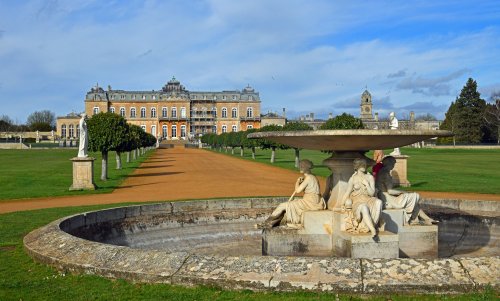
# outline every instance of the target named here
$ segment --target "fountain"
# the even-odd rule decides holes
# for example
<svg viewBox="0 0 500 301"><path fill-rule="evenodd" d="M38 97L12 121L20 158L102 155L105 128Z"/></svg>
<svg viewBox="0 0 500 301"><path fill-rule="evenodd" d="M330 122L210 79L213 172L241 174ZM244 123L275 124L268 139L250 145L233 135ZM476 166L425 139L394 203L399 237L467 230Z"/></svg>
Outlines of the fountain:
<svg viewBox="0 0 500 301"><path fill-rule="evenodd" d="M396 148L431 138L452 136L452 132L444 131L396 130L321 130L319 131L281 132L262 132L250 134L249 138L263 138L296 148L333 151L333 155L322 163L332 170L331 191L324 193L330 197L327 201L329 210L303 212L303 229L265 229L263 235L263 254L268 255L294 256L299 255L332 255L356 258L383 258L416 257L436 258L438 254L438 228L434 225L429 225L414 227L407 224L404 218L405 213L403 209L386 209L382 213L377 241L373 241L370 235L353 231L348 217L354 213L341 207L348 183L354 171L353 160L374 161L364 156L369 149L381 149Z"/></svg>
<svg viewBox="0 0 500 301"><path fill-rule="evenodd" d="M416 226L412 228L430 227L427 242L411 247L414 236L425 242L424 234L400 229L405 227L401 211L384 211L385 227L379 231L388 233L376 243L368 234L339 235L346 214L337 204L353 172L353 159L364 158L365 150L398 147L431 137L449 135L440 131L356 131L333 131L257 133L253 137L264 137L296 147L333 150L335 154L324 162L334 171L332 195L329 199L330 210L306 212L304 229L285 229L275 228L263 232L254 228L254 224L264 221L272 210L289 198L250 198L170 202L123 207L89 212L59 219L26 235L24 241L25 250L36 260L73 273L87 273L139 282L170 283L180 285L212 285L226 289L342 291L354 293L393 292L427 293L431 292L454 293L480 289L489 284L496 288L500 285L500 263L498 218L499 202L438 199L421 199L422 208L441 223L437 226ZM391 256L374 252L381 256L359 256L359 249L351 246L364 243L372 247L382 243ZM270 251L273 244L283 243L281 249L298 256L261 255Z"/></svg>

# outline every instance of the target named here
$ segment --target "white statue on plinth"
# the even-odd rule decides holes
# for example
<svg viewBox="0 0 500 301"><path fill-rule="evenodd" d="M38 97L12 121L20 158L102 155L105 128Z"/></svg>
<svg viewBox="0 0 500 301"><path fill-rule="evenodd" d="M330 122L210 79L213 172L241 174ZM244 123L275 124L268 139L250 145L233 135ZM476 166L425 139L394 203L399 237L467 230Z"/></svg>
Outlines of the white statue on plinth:
<svg viewBox="0 0 500 301"><path fill-rule="evenodd" d="M83 158L88 157L87 151L88 145L88 134L86 120L87 114L83 113L79 122L79 126L80 134L78 157Z"/></svg>
<svg viewBox="0 0 500 301"><path fill-rule="evenodd" d="M389 118L390 122L389 121L389 126L391 130L397 130L399 127L398 119L396 118L395 113L396 112L392 112L389 114ZM398 156L401 155L400 150L399 148L394 148L393 152L390 153L390 155L394 156L394 155Z"/></svg>
<svg viewBox="0 0 500 301"><path fill-rule="evenodd" d="M367 163L365 159L358 158L354 160L354 174L350 177L345 194L342 199L342 208L348 210L349 214L346 221L346 230L350 232L359 233L365 233L370 232L374 240L378 242L377 231L383 204L382 201L375 196L375 181L372 175L366 172Z"/></svg>
<svg viewBox="0 0 500 301"><path fill-rule="evenodd" d="M299 164L300 172L304 174L304 176L297 179L294 192L288 201L279 205L272 213L268 219L261 223L256 225L257 228L271 228L281 222L286 223L287 227L295 229L298 229L302 227L302 216L305 211L314 211L327 209L324 199L320 196L320 187L318 179L310 172L314 164L308 160L301 160ZM304 192L303 198L294 200L295 194L301 193Z"/></svg>
<svg viewBox="0 0 500 301"><path fill-rule="evenodd" d="M391 156L387 156L382 161L383 167L377 172L376 183L376 187L378 191L378 196L384 203L384 207L388 209L405 209L405 222L411 225L417 225L421 222L426 225L430 225L438 222L431 218L420 208L419 201L421 196L415 192L405 192L393 189L393 180L390 173L396 163L396 159Z"/></svg>

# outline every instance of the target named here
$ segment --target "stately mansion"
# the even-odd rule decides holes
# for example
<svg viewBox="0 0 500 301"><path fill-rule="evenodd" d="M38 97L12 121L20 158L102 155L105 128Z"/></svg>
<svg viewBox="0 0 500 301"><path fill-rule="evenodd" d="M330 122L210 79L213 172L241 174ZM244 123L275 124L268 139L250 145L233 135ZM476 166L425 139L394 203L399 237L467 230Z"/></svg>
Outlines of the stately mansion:
<svg viewBox="0 0 500 301"><path fill-rule="evenodd" d="M260 109L261 104L259 93L249 86L245 87L242 91L236 90L230 90L217 92L211 91L189 91L174 77L161 90L143 91L116 90L108 86L107 91L97 85L88 91L85 98L85 112L89 117L102 112L111 112L125 117L130 124L138 125L148 132L158 137L175 140L179 139L183 140L205 133L222 133L232 131L244 131L251 128L261 128ZM70 138L78 136L77 130L79 117L75 114L57 118L57 131L60 138Z"/></svg>

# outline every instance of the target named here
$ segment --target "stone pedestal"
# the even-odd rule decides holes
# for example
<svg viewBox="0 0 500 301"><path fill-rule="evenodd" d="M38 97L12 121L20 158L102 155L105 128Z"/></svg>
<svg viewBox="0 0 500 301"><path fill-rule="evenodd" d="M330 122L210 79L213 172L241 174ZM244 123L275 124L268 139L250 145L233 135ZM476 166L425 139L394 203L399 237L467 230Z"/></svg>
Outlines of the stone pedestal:
<svg viewBox="0 0 500 301"><path fill-rule="evenodd" d="M359 258L397 258L401 257L422 258L437 258L438 252L438 230L436 225L426 226L417 225L411 226L405 223L403 209L387 209L382 211L381 219L385 222L379 228L378 241L374 241L369 233L350 233L346 231L345 219L348 212L336 209L334 210L310 211L304 212L302 229L289 229L285 227L278 227L264 230L262 238L262 254L277 256L329 256Z"/></svg>
<svg viewBox="0 0 500 301"><path fill-rule="evenodd" d="M93 168L95 158L89 157L75 157L70 159L73 163L73 182L69 190L95 190L96 188L93 178L94 166Z"/></svg>
<svg viewBox="0 0 500 301"><path fill-rule="evenodd" d="M411 185L407 178L407 160L409 156L404 155L401 155L397 156L392 156L396 159L396 163L394 168L391 172L391 175L393 179L393 183L397 186L410 187Z"/></svg>
<svg viewBox="0 0 500 301"><path fill-rule="evenodd" d="M404 211L401 209L385 209L382 213L382 217L385 221L385 229L394 233L398 233L399 237L399 257L422 258L438 258L438 227L435 225L408 225L404 218Z"/></svg>
<svg viewBox="0 0 500 301"><path fill-rule="evenodd" d="M369 234L354 234L343 231L340 231L333 236L334 250L336 257L365 258L371 259L376 258L399 258L399 244L398 235L394 233L386 231L380 231L378 235L378 242L375 242Z"/></svg>
<svg viewBox="0 0 500 301"><path fill-rule="evenodd" d="M386 231L385 226L379 227L378 240L377 242L374 241L369 233L359 233L361 234L350 233L346 231L345 220L347 213L340 210L335 210L333 213L333 236L332 234L333 249L336 256L340 257L363 258L399 258L399 236L394 232Z"/></svg>
<svg viewBox="0 0 500 301"><path fill-rule="evenodd" d="M332 190L329 199L325 201L327 201L327 209L332 210L340 207L340 200L344 195L347 188L347 184L354 171L353 161L357 158L362 158L366 160L367 166L371 166L374 162L373 160L365 156L363 152L335 152L331 157L324 160L323 163L326 166L332 171L333 177L333 181Z"/></svg>

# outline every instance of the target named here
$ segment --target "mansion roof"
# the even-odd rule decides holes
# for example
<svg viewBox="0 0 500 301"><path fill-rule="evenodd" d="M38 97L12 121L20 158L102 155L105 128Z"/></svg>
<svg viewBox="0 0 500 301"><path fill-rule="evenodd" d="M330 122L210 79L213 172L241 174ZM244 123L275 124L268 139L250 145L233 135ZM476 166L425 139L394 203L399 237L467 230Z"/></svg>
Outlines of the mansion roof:
<svg viewBox="0 0 500 301"><path fill-rule="evenodd" d="M212 101L222 102L226 101L230 102L239 101L260 101L260 97L258 92L248 85L242 91L238 90L208 91L189 91L174 77L160 90L143 91L123 90L118 90L112 89L110 85L106 91L97 84L94 88L93 86L86 95L86 101L136 101L167 101L171 99L191 101L214 102Z"/></svg>

